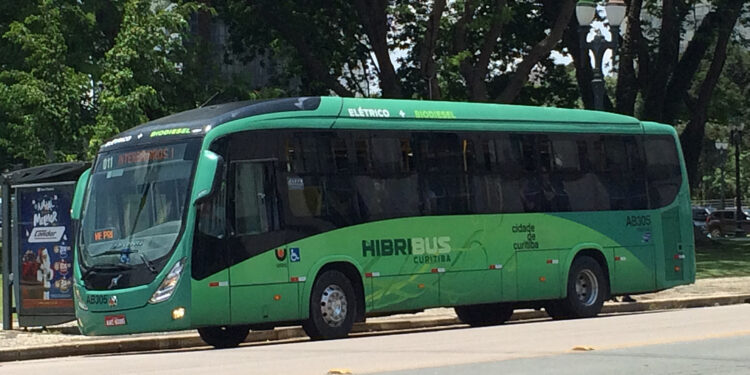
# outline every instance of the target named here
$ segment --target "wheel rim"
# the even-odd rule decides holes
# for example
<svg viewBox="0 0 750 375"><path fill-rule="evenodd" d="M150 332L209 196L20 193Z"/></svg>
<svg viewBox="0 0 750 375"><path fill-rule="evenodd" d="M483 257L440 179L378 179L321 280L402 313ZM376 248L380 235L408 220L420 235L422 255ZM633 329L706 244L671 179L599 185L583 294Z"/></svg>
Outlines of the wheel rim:
<svg viewBox="0 0 750 375"><path fill-rule="evenodd" d="M721 235L721 231L718 229L714 229L711 231L712 237L720 237Z"/></svg>
<svg viewBox="0 0 750 375"><path fill-rule="evenodd" d="M347 316L347 298L342 288L334 284L335 285L330 285L322 292L320 304L322 318L326 324L332 327L337 327L342 325Z"/></svg>
<svg viewBox="0 0 750 375"><path fill-rule="evenodd" d="M576 281L576 293L580 302L586 306L590 306L594 304L597 299L599 290L598 281L594 273L590 269L586 269L579 272Z"/></svg>

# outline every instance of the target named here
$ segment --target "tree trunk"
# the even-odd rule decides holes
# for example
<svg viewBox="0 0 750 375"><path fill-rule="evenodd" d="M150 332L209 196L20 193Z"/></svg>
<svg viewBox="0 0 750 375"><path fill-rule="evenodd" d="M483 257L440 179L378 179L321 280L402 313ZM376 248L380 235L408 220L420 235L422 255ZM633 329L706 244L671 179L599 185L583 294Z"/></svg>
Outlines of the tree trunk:
<svg viewBox="0 0 750 375"><path fill-rule="evenodd" d="M456 55L467 50L467 26L472 20L474 10L472 0L465 0L464 3L463 15L458 20L455 27L453 46L453 54ZM471 85L473 81L472 76L473 65L470 58L464 58L460 63L459 70L466 84L466 93L468 98L472 98L472 90Z"/></svg>
<svg viewBox="0 0 750 375"><path fill-rule="evenodd" d="M640 18L642 7L642 0L630 0L627 15L627 27L620 50L620 55L616 91L616 112L627 115L634 115L635 108L635 104L639 88L634 62L637 50L642 41Z"/></svg>
<svg viewBox="0 0 750 375"><path fill-rule="evenodd" d="M698 98L694 106L693 114L687 126L680 137L688 175L691 187L697 187L700 181L697 173L699 160L702 149L702 142L705 135L705 124L707 120L708 107L726 60L728 42L744 4L744 0L732 0L724 8L719 10L719 31L712 61L705 79L701 85Z"/></svg>
<svg viewBox="0 0 750 375"><path fill-rule="evenodd" d="M564 32L568 25L576 5L576 0L562 0L565 2L561 6L556 21L549 34L541 41L535 45L524 59L517 65L516 70L505 88L497 99L498 102L505 103L512 103L516 98L527 81L530 73L533 68L542 58L546 57L555 46L561 39Z"/></svg>
<svg viewBox="0 0 750 375"><path fill-rule="evenodd" d="M593 75L589 57L583 54L581 47L580 34L580 26L575 17L571 17L571 19L563 37L563 44L567 47L572 58L575 71L577 84L583 105L583 107L589 109L594 107L593 91L591 83Z"/></svg>
<svg viewBox="0 0 750 375"><path fill-rule="evenodd" d="M358 14L367 34L372 49L378 61L380 85L382 92L382 96L386 98L400 98L403 96L400 84L394 67L391 61L387 41L388 23L386 13L387 1L383 0L355 0L355 4Z"/></svg>
<svg viewBox="0 0 750 375"><path fill-rule="evenodd" d="M470 99L474 101L488 101L487 84L487 75L489 68L489 62L492 54L495 50L497 44L497 40L500 36L504 27L503 18L503 13L507 4L507 0L495 0L495 12L490 29L485 36L477 59L471 71L470 77L467 79L470 91Z"/></svg>
<svg viewBox="0 0 750 375"><path fill-rule="evenodd" d="M694 77L700 66L700 64L714 40L716 28L718 27L719 17L717 12L714 11L705 16L677 65L668 86L665 98L665 102L663 120L666 123L673 123L685 98L693 83Z"/></svg>
<svg viewBox="0 0 750 375"><path fill-rule="evenodd" d="M422 71L422 76L428 86L429 95L429 99L434 100L441 100L441 95L439 83L437 77L437 68L434 56L437 39L440 28L440 21L446 5L446 0L436 0L433 4L431 14L427 24L426 29L420 51L420 67Z"/></svg>
<svg viewBox="0 0 750 375"><path fill-rule="evenodd" d="M644 106L644 118L653 121L662 121L662 117L664 105L666 89L668 80L677 62L679 50L680 26L677 9L676 0L663 0L662 13L662 21L659 39L659 48L656 60L655 68L649 80L649 85L644 96L645 101Z"/></svg>

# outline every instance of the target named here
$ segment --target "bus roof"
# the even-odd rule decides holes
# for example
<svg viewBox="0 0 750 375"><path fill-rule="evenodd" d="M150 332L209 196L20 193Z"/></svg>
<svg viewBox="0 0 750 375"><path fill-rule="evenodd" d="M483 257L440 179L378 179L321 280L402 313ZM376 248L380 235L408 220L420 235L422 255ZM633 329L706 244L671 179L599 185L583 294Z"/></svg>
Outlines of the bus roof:
<svg viewBox="0 0 750 375"><path fill-rule="evenodd" d="M625 126L629 128L642 125L636 118L605 112L558 108L479 103L358 98L322 97L300 97L257 101L235 102L204 107L173 114L141 125L128 130L109 140L101 149L105 150L118 145L122 147L154 141L158 138L202 137L209 130L226 123L255 116L268 115L274 118L313 117L325 120L309 127L332 128L337 122L343 125L353 119L365 119L379 122L378 127L401 120L431 120L431 122L454 121L462 122L464 130L467 124L476 123L486 127L488 122L560 124ZM291 124L284 127L295 126Z"/></svg>
<svg viewBox="0 0 750 375"><path fill-rule="evenodd" d="M376 99L344 98L340 101L342 106L339 118L353 117L419 119L485 121L563 123L572 124L631 125L639 126L640 122L636 118L605 112L545 107L484 103L403 100L393 99Z"/></svg>

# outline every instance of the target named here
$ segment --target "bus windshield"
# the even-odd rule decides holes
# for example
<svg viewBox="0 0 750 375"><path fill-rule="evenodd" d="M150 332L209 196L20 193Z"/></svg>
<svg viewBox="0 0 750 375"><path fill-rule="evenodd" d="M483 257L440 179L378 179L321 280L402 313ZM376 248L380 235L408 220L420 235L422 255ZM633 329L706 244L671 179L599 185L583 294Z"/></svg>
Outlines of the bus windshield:
<svg viewBox="0 0 750 375"><path fill-rule="evenodd" d="M143 265L155 273L152 261L163 257L170 252L180 232L189 190L189 183L196 153L188 142L176 144L153 146L145 149L107 152L100 154L92 174L81 222L80 245L81 262L85 267L122 268Z"/></svg>

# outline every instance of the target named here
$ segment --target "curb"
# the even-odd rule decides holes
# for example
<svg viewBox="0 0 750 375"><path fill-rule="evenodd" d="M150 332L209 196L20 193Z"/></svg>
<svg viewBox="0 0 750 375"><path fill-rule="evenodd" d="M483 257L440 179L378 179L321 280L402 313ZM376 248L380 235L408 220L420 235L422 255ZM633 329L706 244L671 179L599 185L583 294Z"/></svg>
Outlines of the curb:
<svg viewBox="0 0 750 375"><path fill-rule="evenodd" d="M0 362L50 358L56 357L168 350L201 347L207 346L195 332L187 334L176 334L153 337L130 338L61 344L33 347L26 347L7 349L0 349ZM691 298L643 302L607 304L602 309L602 314L629 313L647 311L717 306L750 303L750 294ZM355 324L351 333L364 333L411 330L453 326L463 324L457 317L435 317L429 318L396 320ZM247 343L270 342L308 337L299 326L265 331L251 331L245 341ZM524 310L516 313L511 317L511 321L538 319L547 318L547 314L540 310Z"/></svg>

